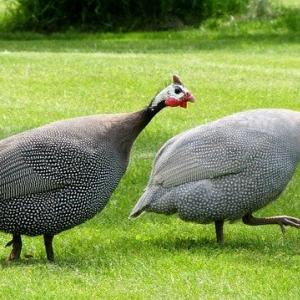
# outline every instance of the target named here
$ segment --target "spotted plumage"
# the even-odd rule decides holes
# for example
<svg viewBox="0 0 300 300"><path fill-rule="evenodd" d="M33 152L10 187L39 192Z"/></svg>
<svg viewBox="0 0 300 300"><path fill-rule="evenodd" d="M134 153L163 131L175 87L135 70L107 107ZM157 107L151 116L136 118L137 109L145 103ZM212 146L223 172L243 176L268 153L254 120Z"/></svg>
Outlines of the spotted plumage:
<svg viewBox="0 0 300 300"><path fill-rule="evenodd" d="M180 134L167 141L157 154L149 182L142 196L132 211L130 217L136 217L144 211L168 214L177 213L181 219L199 223L206 223L215 222L218 241L223 243L223 233L222 228L224 220L236 220L242 218L246 224L253 225L273 224L288 225L300 228L300 219L285 216L260 219L252 217L252 213L276 199L283 191L292 177L300 157L300 112L280 109L261 109L235 114L205 125L200 126Z"/></svg>
<svg viewBox="0 0 300 300"><path fill-rule="evenodd" d="M13 234L13 240L7 244L14 246L9 259L19 258L22 245L21 234L33 236L44 235L46 249L48 259L53 260L52 240L54 235L80 224L89 219L104 208L117 185L127 168L131 146L138 135L157 113L171 101L172 106L186 106L186 101L192 101L193 97L183 85L178 77L174 75L173 83L159 93L144 110L132 113L111 115L100 115L84 117L60 121L13 136L0 141L0 230ZM176 93L175 89L180 87L182 93Z"/></svg>

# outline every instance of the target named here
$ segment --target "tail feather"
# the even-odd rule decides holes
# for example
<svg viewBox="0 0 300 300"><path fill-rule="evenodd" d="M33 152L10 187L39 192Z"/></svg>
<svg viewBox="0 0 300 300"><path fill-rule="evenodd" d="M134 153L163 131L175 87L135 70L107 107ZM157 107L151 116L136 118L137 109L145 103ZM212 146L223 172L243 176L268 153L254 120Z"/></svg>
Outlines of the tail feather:
<svg viewBox="0 0 300 300"><path fill-rule="evenodd" d="M132 210L129 216L130 220L132 218L135 218L141 215L149 205L152 199L153 193L152 188L146 188L146 189L143 194L138 201Z"/></svg>

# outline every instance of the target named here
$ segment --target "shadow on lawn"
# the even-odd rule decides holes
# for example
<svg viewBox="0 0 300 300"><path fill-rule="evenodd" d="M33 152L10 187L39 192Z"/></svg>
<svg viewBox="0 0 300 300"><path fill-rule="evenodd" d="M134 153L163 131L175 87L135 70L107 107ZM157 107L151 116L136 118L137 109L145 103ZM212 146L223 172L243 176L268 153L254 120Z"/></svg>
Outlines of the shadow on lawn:
<svg viewBox="0 0 300 300"><path fill-rule="evenodd" d="M227 20L219 21L214 19L210 20L199 29L191 29L180 31L140 32L118 33L87 33L73 32L46 34L27 32L10 32L6 30L5 24L0 24L0 51L12 51L16 52L20 51L57 52L92 52L137 53L152 53L189 52L203 50L244 49L249 46L254 45L258 47L271 45L294 44L300 43L300 8L296 7L282 7L273 17L253 19L233 18Z"/></svg>
<svg viewBox="0 0 300 300"><path fill-rule="evenodd" d="M122 266L124 262L134 261L133 263L146 260L145 253L154 260L167 255L176 255L181 253L201 259L204 257L211 259L220 255L234 261L240 261L249 265L264 264L268 266L273 264L277 267L281 265L286 268L294 264L292 257L300 255L297 242L294 238L285 241L281 239L267 240L258 240L254 237L242 238L238 240L228 239L223 246L219 246L214 239L202 238L195 239L170 237L166 236L147 240L137 240L133 238L127 237L118 238L108 244L96 245L91 246L83 242L79 248L74 246L70 248L67 252L63 251L62 246L57 243L56 248L56 258L55 262L48 262L43 249L41 253L35 253L36 257L27 259L22 256L21 260L14 262L10 262L6 261L2 254L0 262L0 267L5 268L18 268L24 266L47 266L50 268L75 269L79 268L83 271L93 269L105 270ZM274 256L277 259L273 260Z"/></svg>
<svg viewBox="0 0 300 300"><path fill-rule="evenodd" d="M144 53L164 53L189 52L205 50L244 49L250 46L263 47L281 45L287 43L292 44L296 44L300 43L300 35L293 31L281 32L269 32L265 33L261 32L251 34L236 33L214 33L213 35L198 33L192 34L183 32L174 32L140 33L120 35L121 34L62 34L44 35L28 33L7 33L9 34L0 33L0 51L9 51L16 52L21 51L44 52L83 52Z"/></svg>
<svg viewBox="0 0 300 300"><path fill-rule="evenodd" d="M273 255L280 252L285 251L289 255L299 255L299 250L296 246L296 241L294 246L290 244L287 240L285 241L281 239L272 241L266 240L259 240L249 237L246 241L244 237L242 238L244 239L234 240L234 236L233 238L225 240L224 245L218 245L215 239L210 239L204 238L200 239L193 239L177 238L174 240L162 239L158 239L151 242L153 246L167 250L174 251L184 251L188 250L194 252L199 251L204 252L208 255L211 255L214 250L219 253L223 252L225 253L234 252L242 250L250 251L259 252L260 255Z"/></svg>

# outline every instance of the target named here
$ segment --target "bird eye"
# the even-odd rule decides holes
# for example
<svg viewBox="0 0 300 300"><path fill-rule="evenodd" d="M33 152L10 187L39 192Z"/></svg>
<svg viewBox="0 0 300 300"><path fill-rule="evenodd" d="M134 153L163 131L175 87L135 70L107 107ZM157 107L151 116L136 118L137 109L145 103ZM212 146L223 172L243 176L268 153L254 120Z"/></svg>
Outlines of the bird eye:
<svg viewBox="0 0 300 300"><path fill-rule="evenodd" d="M178 94L182 92L182 89L178 87L175 88L175 93Z"/></svg>

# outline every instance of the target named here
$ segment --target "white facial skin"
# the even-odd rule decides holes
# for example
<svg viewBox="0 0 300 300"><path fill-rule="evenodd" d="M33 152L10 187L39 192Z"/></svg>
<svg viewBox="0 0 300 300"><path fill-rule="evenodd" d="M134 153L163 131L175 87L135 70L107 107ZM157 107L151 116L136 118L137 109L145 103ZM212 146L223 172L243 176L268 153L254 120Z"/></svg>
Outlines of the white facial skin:
<svg viewBox="0 0 300 300"><path fill-rule="evenodd" d="M178 101L187 95L190 94L189 92L183 85L172 83L164 89L158 94L156 96L151 105L151 107L155 107L156 106L161 102L165 101L166 99L171 98L178 100Z"/></svg>

